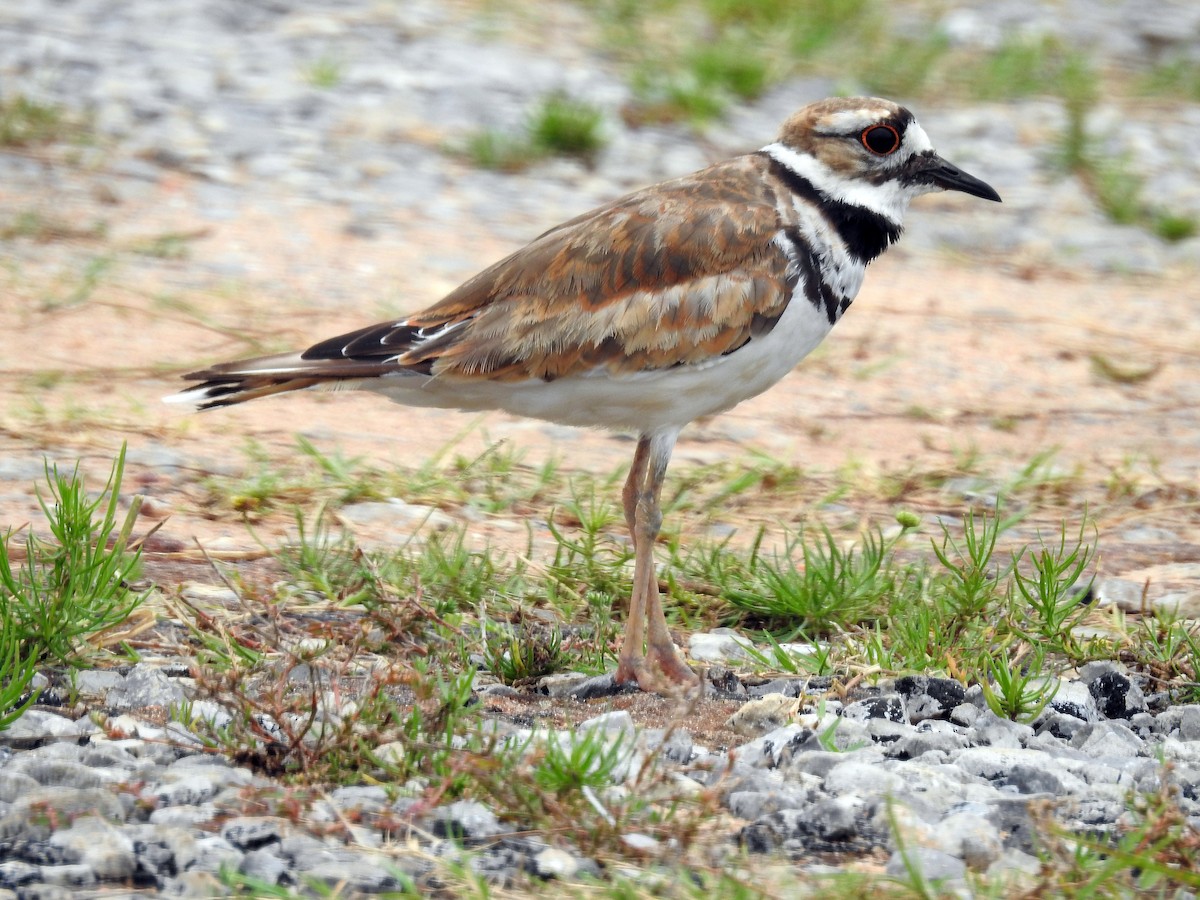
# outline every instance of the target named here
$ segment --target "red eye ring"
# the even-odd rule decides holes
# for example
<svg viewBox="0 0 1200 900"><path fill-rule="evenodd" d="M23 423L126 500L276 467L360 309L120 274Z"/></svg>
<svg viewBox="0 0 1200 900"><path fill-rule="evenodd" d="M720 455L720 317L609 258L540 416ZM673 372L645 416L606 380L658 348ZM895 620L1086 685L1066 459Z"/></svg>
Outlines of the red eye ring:
<svg viewBox="0 0 1200 900"><path fill-rule="evenodd" d="M861 142L866 149L875 155L884 156L889 155L897 150L901 144L901 138L899 132L894 126L884 123L880 123L866 128L860 135Z"/></svg>

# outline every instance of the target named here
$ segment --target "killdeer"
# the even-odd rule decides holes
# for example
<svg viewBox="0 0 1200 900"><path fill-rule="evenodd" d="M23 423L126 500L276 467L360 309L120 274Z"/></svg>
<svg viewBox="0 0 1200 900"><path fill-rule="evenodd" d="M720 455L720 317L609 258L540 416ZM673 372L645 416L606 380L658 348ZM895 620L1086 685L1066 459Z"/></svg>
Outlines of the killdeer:
<svg viewBox="0 0 1200 900"><path fill-rule="evenodd" d="M931 191L952 190L999 202L992 187L941 158L910 111L882 98L840 98L807 105L785 121L778 139L760 150L630 194L552 228L519 250L486 269L422 312L330 338L299 352L225 363L184 376L199 383L170 398L207 409L305 388L364 389L410 406L504 411L575 426L592 426L635 433L638 443L621 497L636 556L632 592L615 678L650 690L676 690L699 682L672 643L661 603L653 551L661 520L659 498L670 456L681 429L696 418L720 413L774 385L825 338L859 291L867 265L898 239L909 200Z"/></svg>

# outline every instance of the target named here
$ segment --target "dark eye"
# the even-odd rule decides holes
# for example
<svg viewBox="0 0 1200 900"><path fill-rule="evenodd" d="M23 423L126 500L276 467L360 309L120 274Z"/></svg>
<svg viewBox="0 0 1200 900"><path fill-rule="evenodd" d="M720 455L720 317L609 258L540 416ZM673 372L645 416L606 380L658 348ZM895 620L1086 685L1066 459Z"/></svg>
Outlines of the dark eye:
<svg viewBox="0 0 1200 900"><path fill-rule="evenodd" d="M889 155L899 148L901 141L899 133L892 125L880 124L868 128L861 133L861 141L866 148L877 155Z"/></svg>

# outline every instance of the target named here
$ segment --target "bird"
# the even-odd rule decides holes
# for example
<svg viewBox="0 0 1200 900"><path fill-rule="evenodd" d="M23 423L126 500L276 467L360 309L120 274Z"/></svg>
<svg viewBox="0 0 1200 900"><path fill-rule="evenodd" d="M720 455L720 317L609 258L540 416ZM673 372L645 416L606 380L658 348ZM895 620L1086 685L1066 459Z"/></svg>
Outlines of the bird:
<svg viewBox="0 0 1200 900"><path fill-rule="evenodd" d="M593 427L636 435L636 448L622 492L622 507L634 550L633 583L613 681L650 692L681 693L702 690L701 677L683 660L670 635L659 591L654 549L661 525L660 495L676 439L687 423L723 412L775 385L822 341L848 309L863 283L866 267L899 238L909 201L932 191L955 191L996 202L1002 198L990 185L943 159L909 109L879 97L841 97L811 102L786 119L776 139L759 149L629 194L555 226L479 273L423 311L322 340L302 351L223 363L181 376L195 383L169 399L209 410L304 388L370 390L407 406L500 411L572 426Z"/></svg>

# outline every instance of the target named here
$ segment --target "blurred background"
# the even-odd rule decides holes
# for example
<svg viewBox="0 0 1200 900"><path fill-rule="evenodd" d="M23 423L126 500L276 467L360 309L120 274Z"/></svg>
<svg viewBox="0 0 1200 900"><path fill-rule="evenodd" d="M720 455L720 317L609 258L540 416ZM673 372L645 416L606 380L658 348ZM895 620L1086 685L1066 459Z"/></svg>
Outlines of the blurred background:
<svg viewBox="0 0 1200 900"><path fill-rule="evenodd" d="M1200 193L1200 5L1188 0L1007 0L991 3L860 0L395 0L391 2L134 2L25 0L0 8L0 146L17 149L70 138L82 166L112 165L112 176L149 180L177 171L206 181L209 213L259 191L342 205L349 233L370 240L412 209L437 220L471 216L511 229L523 214L535 229L623 191L768 142L785 115L806 102L833 93L871 93L913 104L944 154L999 185L1008 207L999 218L988 209L968 210L969 223L924 217L904 247L1002 251L1019 264L1061 263L1148 274L1197 258ZM38 228L26 210L9 206L2 227L7 240ZM39 168L6 155L3 182L27 183Z"/></svg>

